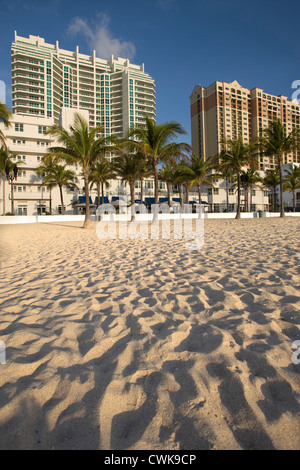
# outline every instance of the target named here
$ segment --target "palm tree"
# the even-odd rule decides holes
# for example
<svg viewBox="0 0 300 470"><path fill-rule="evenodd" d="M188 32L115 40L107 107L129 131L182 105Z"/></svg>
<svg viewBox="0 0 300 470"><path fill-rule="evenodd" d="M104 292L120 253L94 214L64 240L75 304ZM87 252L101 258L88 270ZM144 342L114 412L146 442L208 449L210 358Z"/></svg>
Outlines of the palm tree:
<svg viewBox="0 0 300 470"><path fill-rule="evenodd" d="M152 171L149 162L142 153L138 152L137 151L136 155L139 160L140 168L139 179L141 188L140 195L140 200L141 204L143 204L144 194L144 182L145 178L147 178L152 175Z"/></svg>
<svg viewBox="0 0 300 470"><path fill-rule="evenodd" d="M282 165L284 156L295 151L299 148L300 138L300 134L299 130L295 128L287 135L286 129L281 120L275 120L270 122L269 127L263 130L263 136L259 140L262 153L267 156L271 156L275 157L279 176L280 200L280 217L284 217L283 186Z"/></svg>
<svg viewBox="0 0 300 470"><path fill-rule="evenodd" d="M187 177L189 187L197 186L198 191L199 203L200 205L202 202L201 186L204 185L208 186L213 187L212 181L215 179L215 175L211 172L215 168L215 164L213 162L213 157L209 157L208 159L205 159L204 156L197 156L193 151L192 154L188 161L182 163L181 167L183 176Z"/></svg>
<svg viewBox="0 0 300 470"><path fill-rule="evenodd" d="M134 210L135 200L135 182L139 179L140 175L141 163L140 159L134 154L124 151L122 154L114 158L114 169L116 174L120 177L122 181L128 183L130 187L131 205L131 221L135 220Z"/></svg>
<svg viewBox="0 0 300 470"><path fill-rule="evenodd" d="M214 179L219 180L221 180L220 179L225 181L226 201L226 212L229 212L229 186L230 182L231 184L233 183L235 178L232 176L232 172L229 167L225 167L218 173L214 173ZM210 158L212 158L212 163L217 171L218 169L219 171L219 163L218 158L217 160L215 156ZM233 188L233 184L231 187Z"/></svg>
<svg viewBox="0 0 300 470"><path fill-rule="evenodd" d="M183 173L182 167L186 162L186 158L181 158L180 162L174 163L174 184L178 185L179 189L180 203L182 211L183 211L184 206L183 187L186 182L187 178L185 174L184 176Z"/></svg>
<svg viewBox="0 0 300 470"><path fill-rule="evenodd" d="M262 186L272 190L272 212L275 212L276 198L276 189L279 184L279 176L278 171L272 169L268 169L263 179L262 180Z"/></svg>
<svg viewBox="0 0 300 470"><path fill-rule="evenodd" d="M93 184L96 184L97 190L98 204L100 204L100 188L102 195L102 205L104 202L104 185L107 189L109 186L109 180L114 179L116 176L113 166L104 155L101 155L91 168L90 173L91 188Z"/></svg>
<svg viewBox="0 0 300 470"><path fill-rule="evenodd" d="M42 160L41 164L40 165L37 169L37 174L44 177L46 175L51 173L55 165L59 163L61 160L60 158L51 156L52 155L45 155ZM51 216L52 214L52 190L56 185L56 183L52 184L49 181L47 185L49 188L50 193L49 198L49 210Z"/></svg>
<svg viewBox="0 0 300 470"><path fill-rule="evenodd" d="M0 149L0 171L2 176L3 186L3 217L6 213L5 208L5 198L6 196L5 191L5 187L6 179L9 173L13 171L16 177L17 173L17 163L12 162L12 155L9 154L6 148L2 146Z"/></svg>
<svg viewBox="0 0 300 470"><path fill-rule="evenodd" d="M63 196L63 188L64 186L69 188L76 187L76 174L73 170L68 169L66 165L54 164L50 169L49 166L45 173L45 177L43 185L52 187L57 186L59 187L61 200L62 214L63 216L65 213L64 203Z"/></svg>
<svg viewBox="0 0 300 470"><path fill-rule="evenodd" d="M297 189L300 189L300 167L297 167L293 166L292 170L287 170L286 174L283 178L283 191L288 191L292 192L293 196L293 210L295 213L296 207L296 195Z"/></svg>
<svg viewBox="0 0 300 470"><path fill-rule="evenodd" d="M253 187L261 187L256 183L261 182L262 179L257 171L253 168L249 168L246 170L242 170L241 173L241 188L242 186L245 192L245 206L246 212L250 212L251 211L252 203L252 197ZM249 190L250 192L250 201L249 198Z"/></svg>
<svg viewBox="0 0 300 470"><path fill-rule="evenodd" d="M237 211L236 218L239 219L241 211L240 199L241 189L241 178L242 168L247 165L256 163L255 157L256 147L252 144L245 144L241 136L236 140L231 140L231 139L223 141L224 143L224 147L220 154L220 159L219 168L222 170L228 168L237 181Z"/></svg>
<svg viewBox="0 0 300 470"><path fill-rule="evenodd" d="M261 185L262 181L262 177L260 175L258 171L253 168L251 168L247 170L248 176L248 181L250 192L250 212L252 209L252 204L253 192L253 188L257 188L261 190L262 189Z"/></svg>
<svg viewBox="0 0 300 470"><path fill-rule="evenodd" d="M154 177L155 197L155 204L158 204L158 166L159 162L165 163L172 158L178 158L185 149L189 148L188 144L182 143L176 143L172 141L178 136L187 133L179 123L173 121L160 124L156 124L155 121L146 115L144 115L145 121L145 126L133 128L128 134L129 140L132 136L136 138L134 144L136 148L140 150L145 157L150 163Z"/></svg>
<svg viewBox="0 0 300 470"><path fill-rule="evenodd" d="M159 170L159 174L158 176L160 180L165 182L167 186L168 201L169 207L171 204L171 188L172 184L175 184L176 174L176 164L173 162L168 162Z"/></svg>
<svg viewBox="0 0 300 470"><path fill-rule="evenodd" d="M50 155L57 156L64 159L67 163L80 165L83 173L85 190L86 210L85 219L83 228L89 228L90 224L89 182L91 169L99 157L112 149L110 142L112 142L112 138L98 137L104 131L102 126L98 126L89 130L87 121L77 113L74 118L74 122L68 131L60 126L56 125L52 126L47 130L47 134L53 135L61 146L57 146L50 149Z"/></svg>
<svg viewBox="0 0 300 470"><path fill-rule="evenodd" d="M2 121L3 122L5 126L9 126L10 124L9 120L12 114L11 113L4 103L0 102L0 121ZM7 149L5 139L5 137L2 131L0 129L0 140L3 146Z"/></svg>

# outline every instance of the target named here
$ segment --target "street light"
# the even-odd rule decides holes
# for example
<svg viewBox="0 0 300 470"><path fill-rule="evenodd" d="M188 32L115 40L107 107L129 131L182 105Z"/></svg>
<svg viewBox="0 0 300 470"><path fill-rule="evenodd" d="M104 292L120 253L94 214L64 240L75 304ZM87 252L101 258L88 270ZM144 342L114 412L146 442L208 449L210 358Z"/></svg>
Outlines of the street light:
<svg viewBox="0 0 300 470"><path fill-rule="evenodd" d="M17 180L18 169L17 165L12 166L14 167L8 168L7 166L6 171L7 180L10 182L11 186L11 215L14 215L14 210L13 191L13 182L16 178Z"/></svg>

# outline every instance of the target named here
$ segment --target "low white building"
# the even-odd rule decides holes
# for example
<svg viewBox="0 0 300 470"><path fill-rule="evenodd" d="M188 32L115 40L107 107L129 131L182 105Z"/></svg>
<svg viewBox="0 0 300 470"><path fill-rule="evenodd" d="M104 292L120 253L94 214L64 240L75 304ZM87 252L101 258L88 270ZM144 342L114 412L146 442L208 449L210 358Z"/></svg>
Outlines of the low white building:
<svg viewBox="0 0 300 470"><path fill-rule="evenodd" d="M10 121L11 125L6 127L0 122L0 127L6 138L6 142L12 161L18 163L18 173L16 178L11 183L1 176L0 185L0 210L2 215L4 211L16 215L38 215L50 213L50 206L52 206L52 213L57 214L61 213L61 200L58 188L54 188L51 192L49 187L43 186L43 177L36 172L41 163L42 159L47 153L54 142L53 138L45 134L48 127L54 124L53 119L19 114L13 114ZM71 203L74 197L74 190L64 189L64 204L66 209L66 213L73 213L73 209ZM3 185L5 185L5 205L3 199Z"/></svg>
<svg viewBox="0 0 300 470"><path fill-rule="evenodd" d="M48 118L18 114L12 114L11 125L7 128L0 122L0 128L6 137L6 142L13 161L17 163L19 169L17 177L11 184L0 176L0 214L13 212L14 215L39 215L51 213L55 215L62 213L60 192L58 186L51 190L43 184L43 177L37 174L37 170L50 147L55 145L53 138L46 134L46 129L54 123L53 118ZM227 207L227 193L225 181L216 181L213 188L202 187L202 200L208 212L235 212L237 205L236 189L229 183ZM79 166L73 165L69 168L75 170L78 179L77 184L78 188L73 189L63 188L63 197L66 214L77 214L85 212L84 183ZM105 195L110 203L114 197L126 196L130 200L130 187L120 180L110 180L109 188L105 188ZM251 199L251 211L267 210L269 202L268 191L253 187ZM73 121L74 115L78 110L70 108L62 108L60 124L67 129ZM154 179L150 177L143 182L143 190L144 200L154 197ZM166 183L159 181L159 192L160 202L167 199L167 190ZM194 187L189 193L189 201L198 202L198 191ZM140 181L136 181L135 197L137 201L140 197L141 193ZM92 212L96 205L96 187L91 192ZM172 198L179 199L179 188L173 185L172 192ZM245 195L242 189L241 198L241 210L246 211ZM89 119L87 110L80 110L80 112L85 119ZM3 185L5 185L5 209L3 203Z"/></svg>
<svg viewBox="0 0 300 470"><path fill-rule="evenodd" d="M62 210L59 188L55 187L50 191L49 187L43 186L43 177L36 172L43 158L52 146L57 145L51 136L46 135L46 128L54 124L53 118L48 118L18 114L13 114L8 128L0 121L0 127L6 138L6 143L13 162L18 163L18 175L11 183L0 174L0 214L29 215L35 215L50 214L50 207L53 215L60 214ZM78 180L77 184L78 188L73 189L63 188L63 196L66 215L84 212L84 204L73 205L77 202L81 202L84 197L84 184L80 167L76 165L70 165L69 168L76 172ZM110 187L104 191L109 200L114 196L129 195L129 187L124 185L121 180L110 182ZM74 113L79 111L71 108L63 108L61 113L60 124L67 129L73 121ZM153 180L149 179L144 182L144 196L153 196ZM91 192L91 200L94 205L97 194L95 187ZM88 120L88 111L80 110L82 116ZM137 188L135 197L139 197L141 189ZM3 200L3 185L5 185L5 204Z"/></svg>

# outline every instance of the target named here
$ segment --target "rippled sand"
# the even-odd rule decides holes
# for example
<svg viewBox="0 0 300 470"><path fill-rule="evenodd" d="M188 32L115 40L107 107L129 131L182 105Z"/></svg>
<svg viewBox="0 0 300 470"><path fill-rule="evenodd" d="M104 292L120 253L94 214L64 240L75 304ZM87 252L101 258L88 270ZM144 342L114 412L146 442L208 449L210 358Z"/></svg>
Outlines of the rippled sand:
<svg viewBox="0 0 300 470"><path fill-rule="evenodd" d="M274 449L300 449L300 366L292 363L292 342L300 339L299 249L300 218L275 219L205 220L205 244L201 251L187 251L182 240L98 240L95 225L87 231L73 223L0 226L0 315L0 340L6 344L6 364L0 364L0 449Z"/></svg>

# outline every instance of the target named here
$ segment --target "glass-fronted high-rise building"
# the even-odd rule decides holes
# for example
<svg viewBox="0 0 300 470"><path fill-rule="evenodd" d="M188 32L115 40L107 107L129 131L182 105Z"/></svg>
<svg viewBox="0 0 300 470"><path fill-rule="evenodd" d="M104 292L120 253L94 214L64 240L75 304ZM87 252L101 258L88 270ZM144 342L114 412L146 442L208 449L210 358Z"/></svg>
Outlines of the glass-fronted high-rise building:
<svg viewBox="0 0 300 470"><path fill-rule="evenodd" d="M134 65L127 59L111 57L108 61L97 57L94 50L91 56L79 53L79 47L73 52L61 49L57 41L55 45L46 43L43 38L31 35L27 38L19 37L15 31L15 39L12 45L12 77L13 113L47 118L53 118L55 123L59 123L61 111L63 107L88 110L89 114L89 123L91 127L101 124L104 128L105 134L123 137L131 127L144 123L144 113L155 120L155 83L151 76L144 71L144 65Z"/></svg>

